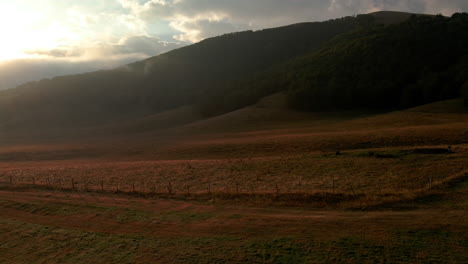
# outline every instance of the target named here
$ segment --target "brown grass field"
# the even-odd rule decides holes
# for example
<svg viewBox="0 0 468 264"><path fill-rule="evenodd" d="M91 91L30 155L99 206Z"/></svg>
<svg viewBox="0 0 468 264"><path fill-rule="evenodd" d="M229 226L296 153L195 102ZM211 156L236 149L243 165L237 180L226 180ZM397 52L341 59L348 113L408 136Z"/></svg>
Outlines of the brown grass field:
<svg viewBox="0 0 468 264"><path fill-rule="evenodd" d="M0 147L0 263L467 263L468 242L466 217L468 165L468 112L459 100L445 101L408 110L388 113L348 112L320 113L299 113L285 109L280 96L276 95L253 106L218 117L202 120L186 108L135 121L108 125L80 131L80 137L63 137L59 139L9 137Z"/></svg>

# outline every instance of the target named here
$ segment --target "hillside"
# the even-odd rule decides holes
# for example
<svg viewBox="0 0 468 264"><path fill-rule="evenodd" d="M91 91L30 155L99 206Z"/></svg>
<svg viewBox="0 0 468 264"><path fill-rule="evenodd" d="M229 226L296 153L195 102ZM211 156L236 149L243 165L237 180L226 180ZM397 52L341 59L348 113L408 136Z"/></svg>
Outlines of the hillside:
<svg viewBox="0 0 468 264"><path fill-rule="evenodd" d="M11 90L0 92L0 132L4 135L22 135L26 137L46 137L51 138L69 135L82 135L96 127L107 128L107 132L130 133L157 130L227 113L255 104L264 97L281 92L287 95L286 106L291 109L311 111L385 111L405 108L466 95L462 88L468 91L467 65L468 61L467 40L468 14L456 14L452 17L414 15L396 12L379 12L368 15L362 15L316 23L305 23L254 32L240 32L214 38L152 58L116 69L72 76L66 76L27 84Z"/></svg>
<svg viewBox="0 0 468 264"><path fill-rule="evenodd" d="M288 93L289 107L310 111L328 111L350 109L400 109L459 97L468 86L468 38L466 33L468 29L468 14L456 14L450 18L439 16L413 16L405 22L386 26L371 26L336 37L319 50L293 60L255 77L232 84L216 95L223 100L207 100L200 105L204 113L225 112L240 108L273 92L284 91Z"/></svg>
<svg viewBox="0 0 468 264"><path fill-rule="evenodd" d="M409 19L410 19L413 14L404 12L392 11L380 11L368 14L374 17L377 24L383 24L387 25L398 24ZM416 14L419 16L427 16L429 15L420 14Z"/></svg>
<svg viewBox="0 0 468 264"><path fill-rule="evenodd" d="M390 12L338 19L317 23L303 23L278 28L229 34L211 39L152 58L113 70L61 77L29 83L12 90L0 92L0 126L3 132L11 134L38 131L46 134L58 128L62 131L107 124L125 122L152 116L161 112L189 105L195 106L204 115L211 116L241 108L254 103L260 98L276 92L284 87L282 82L266 82L268 89L255 89L258 93L254 98L242 90L236 88L240 80L270 76L270 69L294 59L322 48L324 44L339 35L378 24L383 17L393 17L392 23L404 21L408 17ZM235 100L229 101L219 100L220 95L227 90L237 90ZM222 102L223 108L208 110L204 106L206 102Z"/></svg>
<svg viewBox="0 0 468 264"><path fill-rule="evenodd" d="M253 32L252 31L235 33L209 39L193 45L169 52L165 54L113 70L71 76L67 76L25 84L15 89L0 92L0 125L4 131L59 128L74 128L149 116L171 109L196 103L201 98L223 86L227 82L243 78L311 51L316 50L324 43L337 35L354 30L361 25L360 19L348 17L319 23L304 23Z"/></svg>
<svg viewBox="0 0 468 264"><path fill-rule="evenodd" d="M139 181L159 175L160 181L191 182L193 188L203 189L209 176L222 187L236 179L247 184L254 181L269 189L276 183L296 189L299 176L302 182L319 189L328 185L333 177L349 177L359 179L361 187L366 188L375 184L377 179L384 179L388 188L396 187L404 179L403 175L411 175L415 181L423 182L431 171L440 170L439 177L455 173L464 167L468 140L468 112L460 99L438 102L406 110L383 113L360 111L343 111L312 113L293 111L284 107L284 95L278 94L267 98L255 105L223 115L201 120L191 115L190 109L183 108L153 116L149 118L110 127L95 127L85 133L92 136L85 140L58 140L42 142L33 140L24 140L19 143L4 141L0 148L0 174L3 178L14 175L30 182L32 174L42 178L47 175L78 179L84 177L93 182L106 175L115 180L120 179L128 183L135 179ZM410 150L426 147L446 148L449 144L458 149L454 155L413 155ZM368 152L380 152L388 154L391 158L376 158L368 156ZM395 172L391 176L380 172L383 167ZM415 170L415 161L424 166ZM343 155L338 157L334 155L336 151L342 151ZM192 169L187 169L187 164L191 164ZM404 182L405 187L412 182ZM262 175L260 181L256 175ZM371 172L372 177L366 177Z"/></svg>

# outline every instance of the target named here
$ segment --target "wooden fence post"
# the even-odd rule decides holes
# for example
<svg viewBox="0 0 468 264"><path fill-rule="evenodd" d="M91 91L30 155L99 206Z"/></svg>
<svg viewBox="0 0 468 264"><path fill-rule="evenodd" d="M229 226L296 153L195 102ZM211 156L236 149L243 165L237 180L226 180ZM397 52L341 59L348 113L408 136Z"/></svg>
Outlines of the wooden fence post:
<svg viewBox="0 0 468 264"><path fill-rule="evenodd" d="M168 193L170 194L174 193L173 192L172 182L169 182L168 185L167 190L168 188Z"/></svg>

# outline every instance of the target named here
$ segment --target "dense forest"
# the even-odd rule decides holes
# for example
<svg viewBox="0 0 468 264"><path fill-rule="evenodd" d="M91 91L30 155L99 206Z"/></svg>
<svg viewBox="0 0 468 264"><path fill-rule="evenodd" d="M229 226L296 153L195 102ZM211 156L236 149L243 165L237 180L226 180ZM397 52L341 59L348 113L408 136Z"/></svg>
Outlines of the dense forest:
<svg viewBox="0 0 468 264"><path fill-rule="evenodd" d="M214 38L155 57L112 70L56 78L29 83L11 90L0 92L0 129L5 130L18 128L63 127L73 127L100 124L127 118L141 117L186 105L195 105L206 116L222 114L254 103L266 95L278 92L286 92L291 108L316 111L332 109L375 108L389 109L412 106L444 99L458 97L462 93L468 99L468 14L456 14L450 18L439 16L413 16L402 14L382 13L391 25L385 24L376 14L342 18L318 23L304 23L272 29L234 33Z"/></svg>
<svg viewBox="0 0 468 264"><path fill-rule="evenodd" d="M387 26L376 24L336 37L318 51L313 52L246 80L236 82L226 86L220 103L207 100L199 104L206 114L229 111L252 103L270 93L284 91L288 94L289 103L292 108L317 111L335 109L377 108L384 109L406 108L445 99L459 97L464 84L468 83L468 14L456 14L450 18L439 16L414 16L404 23Z"/></svg>

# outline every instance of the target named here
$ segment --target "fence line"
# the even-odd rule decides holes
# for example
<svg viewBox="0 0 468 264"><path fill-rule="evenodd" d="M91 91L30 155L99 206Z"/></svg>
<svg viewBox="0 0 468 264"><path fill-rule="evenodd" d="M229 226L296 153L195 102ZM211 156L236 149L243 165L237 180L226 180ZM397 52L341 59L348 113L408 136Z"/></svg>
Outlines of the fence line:
<svg viewBox="0 0 468 264"><path fill-rule="evenodd" d="M27 186L35 188L45 188L65 190L75 190L90 191L149 194L162 194L166 195L185 194L188 196L199 194L211 195L214 193L222 193L238 195L272 194L278 197L283 194L329 193L338 195L337 188L339 181L335 178L331 179L329 188L325 190L310 190L310 192L305 192L302 185L292 192L290 188L282 189L277 183L270 187L269 190L256 188L255 184L250 183L242 185L238 182L234 182L229 186L225 185L214 190L212 181L208 181L205 191L193 189L191 185L185 184L176 187L172 181L168 181L164 191L160 189L165 187L160 183L158 185L155 181L143 181L138 186L135 180L128 185L113 181L110 183L102 179L98 180L90 184L86 178L80 182L71 177L69 185L63 183L62 178L54 177L53 179L49 174L45 177L39 177L33 176L29 178L22 175L18 179L12 175L9 175L4 183L14 186ZM420 187L432 189L440 181L436 181L433 175L430 175L427 183ZM346 192L354 196L358 196L362 194L357 191L351 183L348 187L351 192ZM382 187L378 184L375 188L375 193L383 194ZM176 190L180 190L179 194Z"/></svg>

